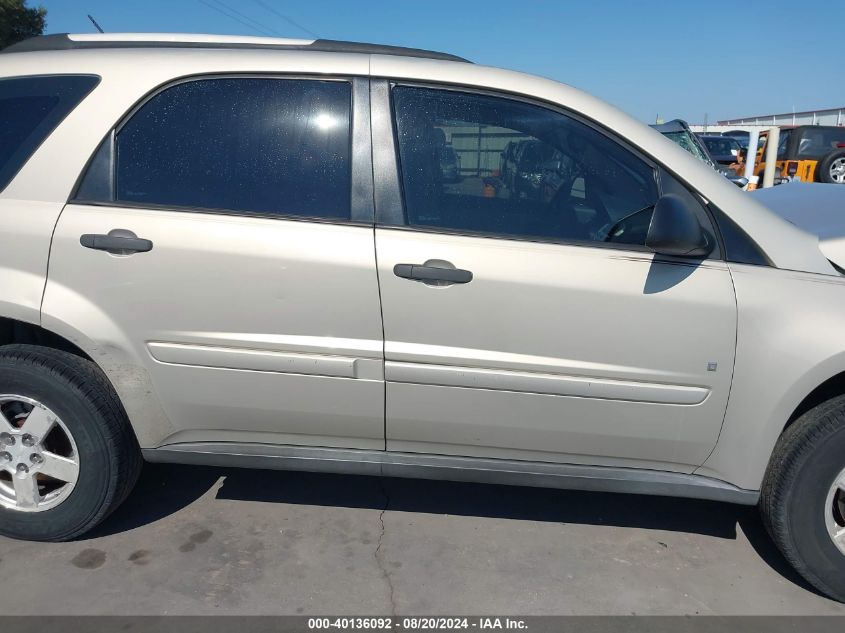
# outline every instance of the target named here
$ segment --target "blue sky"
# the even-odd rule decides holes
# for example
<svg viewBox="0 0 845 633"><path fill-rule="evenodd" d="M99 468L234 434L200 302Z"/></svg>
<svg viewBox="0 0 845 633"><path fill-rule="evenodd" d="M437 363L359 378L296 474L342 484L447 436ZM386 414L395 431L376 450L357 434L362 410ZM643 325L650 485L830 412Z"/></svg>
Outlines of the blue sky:
<svg viewBox="0 0 845 633"><path fill-rule="evenodd" d="M309 32L325 38L383 43L448 51L481 63L543 75L576 86L610 102L648 123L658 114L667 119L681 117L693 123L730 117L845 106L845 74L838 60L845 27L845 3L810 4L799 1L768 0L688 2L684 1L536 0L487 1L401 0L120 0L28 0L47 8L47 33L94 31L85 14L91 13L106 31L169 31L309 37ZM767 41L772 42L772 56L766 55Z"/></svg>

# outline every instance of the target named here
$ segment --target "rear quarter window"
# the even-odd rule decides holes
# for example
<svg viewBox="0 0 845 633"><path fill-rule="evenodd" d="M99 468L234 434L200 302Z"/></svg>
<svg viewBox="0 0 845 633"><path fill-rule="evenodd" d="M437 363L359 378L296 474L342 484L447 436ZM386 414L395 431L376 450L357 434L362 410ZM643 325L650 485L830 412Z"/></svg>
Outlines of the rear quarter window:
<svg viewBox="0 0 845 633"><path fill-rule="evenodd" d="M54 130L70 111L74 109L100 81L100 77L88 75L53 75L49 76L32 76L0 79L0 191L6 187L41 144Z"/></svg>

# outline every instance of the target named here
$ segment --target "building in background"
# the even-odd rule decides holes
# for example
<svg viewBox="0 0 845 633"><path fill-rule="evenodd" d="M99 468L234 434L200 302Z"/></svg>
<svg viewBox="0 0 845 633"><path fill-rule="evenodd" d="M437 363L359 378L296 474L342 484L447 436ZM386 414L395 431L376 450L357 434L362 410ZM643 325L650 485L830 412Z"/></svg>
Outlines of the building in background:
<svg viewBox="0 0 845 633"><path fill-rule="evenodd" d="M718 121L718 125L746 125L744 124L773 126L796 125L829 125L840 126L845 125L845 105L843 107L777 114L773 114L722 120Z"/></svg>
<svg viewBox="0 0 845 633"><path fill-rule="evenodd" d="M721 120L712 125L702 124L689 126L696 132L719 133L732 130L738 130L765 129L772 126L818 125L833 126L845 126L845 106L841 107L775 114L768 114Z"/></svg>

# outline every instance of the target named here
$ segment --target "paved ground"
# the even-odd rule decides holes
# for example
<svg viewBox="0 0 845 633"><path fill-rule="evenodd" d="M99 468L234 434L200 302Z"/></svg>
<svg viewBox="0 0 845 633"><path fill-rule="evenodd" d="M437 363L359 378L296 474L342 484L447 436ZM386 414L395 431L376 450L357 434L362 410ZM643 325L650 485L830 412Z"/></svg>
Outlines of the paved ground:
<svg viewBox="0 0 845 633"><path fill-rule="evenodd" d="M767 539L754 509L704 502L619 495L391 479L159 465L148 465L138 487L122 508L90 538L66 544L34 544L0 539L0 613L169 614L388 614L457 613L484 614L845 614L845 607L812 593L791 571Z"/></svg>

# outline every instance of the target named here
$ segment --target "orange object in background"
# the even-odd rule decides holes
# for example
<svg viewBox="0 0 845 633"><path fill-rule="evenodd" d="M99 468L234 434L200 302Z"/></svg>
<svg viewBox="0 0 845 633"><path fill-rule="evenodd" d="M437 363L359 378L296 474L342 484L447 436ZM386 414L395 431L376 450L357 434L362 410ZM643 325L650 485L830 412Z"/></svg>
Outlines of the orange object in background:
<svg viewBox="0 0 845 633"><path fill-rule="evenodd" d="M492 184L486 183L483 187L483 198L496 198L496 188Z"/></svg>
<svg viewBox="0 0 845 633"><path fill-rule="evenodd" d="M841 170L842 160L845 156L845 126L836 126L800 125L802 126L780 126L780 137L775 166L775 178L799 180L803 182L817 182L837 184L845 184L845 177ZM765 154L769 131L761 131L760 136L761 141L756 153L754 172L762 180L765 169Z"/></svg>

